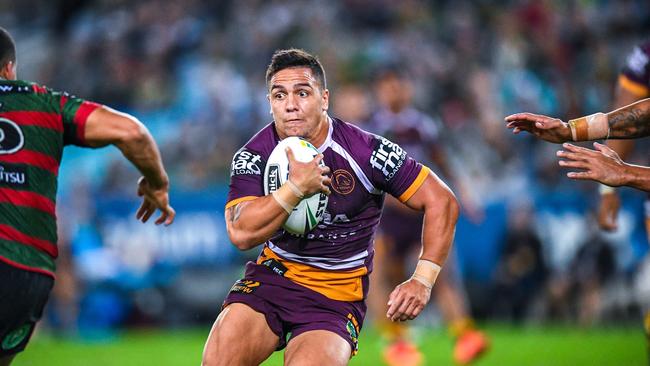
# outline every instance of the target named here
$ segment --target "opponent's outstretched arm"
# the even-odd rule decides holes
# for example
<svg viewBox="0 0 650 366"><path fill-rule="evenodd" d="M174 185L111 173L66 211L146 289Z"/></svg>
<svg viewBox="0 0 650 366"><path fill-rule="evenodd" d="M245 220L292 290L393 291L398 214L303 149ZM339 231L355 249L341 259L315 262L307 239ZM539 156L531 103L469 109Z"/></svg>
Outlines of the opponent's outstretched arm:
<svg viewBox="0 0 650 366"><path fill-rule="evenodd" d="M417 191L406 203L409 207L424 212L423 235L422 239L423 247L416 269L412 277L395 288L389 296L387 316L394 321L400 321L411 320L418 316L430 299L431 289L443 264L446 260L452 244L459 212L459 205L454 195L444 182L437 177L434 173L430 173L422 185Z"/></svg>
<svg viewBox="0 0 650 366"><path fill-rule="evenodd" d="M566 173L569 178L581 180L593 180L611 186L628 186L646 191L650 191L650 167L647 167L625 163L618 155L615 151L605 145L594 142L595 150L585 148L566 143L562 147L566 150L561 150L557 152L558 156L567 160L560 160L559 165L564 167L580 169L578 171L573 171Z"/></svg>
<svg viewBox="0 0 650 366"><path fill-rule="evenodd" d="M567 123L559 119L530 113L519 113L511 115L505 118L507 125L516 134L522 131L526 131L542 139L550 142L559 143L570 141L586 141L611 138L622 139L627 139L643 137L650 135L650 98L647 98L608 113L597 113L592 115L571 120Z"/></svg>
<svg viewBox="0 0 650 366"><path fill-rule="evenodd" d="M94 147L100 147L112 144L119 148L122 153L143 175L138 182L138 195L143 197L143 201L135 216L144 223L155 213L157 208L162 213L155 223L168 225L173 222L175 215L174 209L170 206L168 194L169 186L169 180L164 168L159 150L155 141L145 126L134 117L104 106L96 109L88 116L84 131L84 137L87 144Z"/></svg>
<svg viewBox="0 0 650 366"><path fill-rule="evenodd" d="M323 158L322 154L317 156L311 161L306 163L299 162L295 159L291 150L287 148L287 156L289 160L289 180L273 193L250 201L242 202L227 209L225 213L226 217L226 228L231 241L239 250L248 250L268 240L281 226L287 219L293 208L301 201L302 197L311 195L320 192L331 193L328 187L331 181L327 175L329 171L329 167L322 167L318 164Z"/></svg>

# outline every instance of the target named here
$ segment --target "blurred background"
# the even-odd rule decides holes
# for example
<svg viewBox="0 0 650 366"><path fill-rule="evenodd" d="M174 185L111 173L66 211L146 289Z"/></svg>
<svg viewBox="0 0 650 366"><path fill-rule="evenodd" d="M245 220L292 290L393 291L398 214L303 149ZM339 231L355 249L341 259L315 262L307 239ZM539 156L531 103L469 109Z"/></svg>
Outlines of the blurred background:
<svg viewBox="0 0 650 366"><path fill-rule="evenodd" d="M231 157L258 129L271 121L263 73L275 49L299 46L318 55L327 73L332 115L365 126L378 104L375 82L377 69L399 66L412 83L413 106L430 115L456 180L451 186L465 185L462 200L472 211L464 210L456 234L457 258L474 316L480 321L522 324L567 324L584 327L629 323L638 328L641 344L640 307L650 302L650 266L643 211L644 194L625 188L618 232L604 233L597 228L594 214L598 197L597 184L569 181L557 164L556 145L540 142L526 135L514 136L504 128L503 116L524 110L567 119L610 109L617 75L632 47L650 36L650 4L646 1L439 1L341 0L337 1L77 0L0 0L0 25L8 29L17 42L19 78L44 84L133 114L146 124L158 142L172 183L172 203L178 212L176 223L167 229L135 221L137 172L115 150L89 151L73 147L67 148L60 176L58 207L61 253L56 287L49 304L43 328L51 335L103 340L126 328L143 327L158 329L199 326L206 335L232 282L240 276L243 262L256 256L259 250L240 253L229 243L223 219ZM647 143L639 142L632 162L647 164Z"/></svg>

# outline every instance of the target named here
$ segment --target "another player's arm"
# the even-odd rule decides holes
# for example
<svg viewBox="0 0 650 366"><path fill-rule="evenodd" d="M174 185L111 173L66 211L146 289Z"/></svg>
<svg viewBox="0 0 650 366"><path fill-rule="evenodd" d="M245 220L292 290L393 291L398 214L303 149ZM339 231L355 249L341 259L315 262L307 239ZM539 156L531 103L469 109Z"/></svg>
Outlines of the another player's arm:
<svg viewBox="0 0 650 366"><path fill-rule="evenodd" d="M288 217L290 212L301 200L303 196L308 196L320 192L329 193L330 178L325 175L329 173L329 168L318 165L324 156L319 155L307 163L302 163L295 160L292 152L288 148L287 153L289 160L289 182L281 186L275 193L236 204L226 209L226 228L231 241L239 250L248 250L268 240L282 225Z"/></svg>
<svg viewBox="0 0 650 366"><path fill-rule="evenodd" d="M452 244L459 212L459 205L454 195L444 182L433 173L429 173L422 185L411 198L406 201L406 205L416 210L424 212L423 236L422 240L423 246L419 261L414 274L411 278L400 285L389 295L387 317L394 321L402 321L414 319L422 311L429 300L432 288L442 265L446 260Z"/></svg>
<svg viewBox="0 0 650 366"><path fill-rule="evenodd" d="M600 182L609 186L628 186L646 191L650 191L650 168L626 163L611 149L602 144L594 143L595 150L573 145L568 143L563 145L564 150L558 151L557 155L566 160L560 160L559 164L564 167L578 169L580 171L572 171L567 173L568 177L573 179L592 180Z"/></svg>
<svg viewBox="0 0 650 366"><path fill-rule="evenodd" d="M155 141L145 126L133 116L102 106L91 112L86 121L84 129L84 141L91 147L101 147L111 144L116 146L122 153L143 175L138 184L138 195L144 196L143 202L137 213L137 218L145 223L158 208L162 213L155 223L168 225L172 223L176 213L170 205L168 196L169 184L168 176L164 168L159 150Z"/></svg>
<svg viewBox="0 0 650 366"><path fill-rule="evenodd" d="M599 226L603 229L609 231L617 229L618 214L621 203L620 198L616 190L608 186L601 184L599 190L601 195L597 213ZM625 76L621 75L616 87L614 107L619 108L633 103L638 100L649 96L645 88L637 88L633 90L624 86L622 81ZM629 139L625 140L619 139L615 139L606 141L606 145L619 155L621 161L626 161L630 155L634 148L634 140Z"/></svg>
<svg viewBox="0 0 650 366"><path fill-rule="evenodd" d="M607 138L622 139L629 139L643 137L650 135L650 97L636 102L608 113L597 113L592 115L571 120L567 123L555 118L529 113L519 113L506 117L507 127L513 129L514 133L526 131L542 139L550 142L559 143L570 141L587 141Z"/></svg>
<svg viewBox="0 0 650 366"><path fill-rule="evenodd" d="M618 82L616 88L614 107L618 109L631 104L643 98L646 98L650 95L638 95L623 87L620 82ZM621 140L615 139L606 141L606 145L616 152L621 159L626 161L634 147L634 143L633 140Z"/></svg>

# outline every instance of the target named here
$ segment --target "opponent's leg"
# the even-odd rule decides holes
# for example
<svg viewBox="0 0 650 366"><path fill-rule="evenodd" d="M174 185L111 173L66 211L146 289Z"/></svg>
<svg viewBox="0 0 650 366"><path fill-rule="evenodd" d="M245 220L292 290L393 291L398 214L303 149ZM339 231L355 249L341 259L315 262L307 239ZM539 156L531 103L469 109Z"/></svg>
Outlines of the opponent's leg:
<svg viewBox="0 0 650 366"><path fill-rule="evenodd" d="M233 303L224 308L218 317L213 326L204 348L202 366L238 366L259 365L272 354L278 345L279 337L271 329L267 323L264 315L241 303Z"/></svg>
<svg viewBox="0 0 650 366"><path fill-rule="evenodd" d="M333 332L325 330L312 330L301 334L291 339L288 344L285 353L285 366L307 366L311 365L318 366L322 365L335 366L344 366L348 364L352 352L350 344L339 335Z"/></svg>

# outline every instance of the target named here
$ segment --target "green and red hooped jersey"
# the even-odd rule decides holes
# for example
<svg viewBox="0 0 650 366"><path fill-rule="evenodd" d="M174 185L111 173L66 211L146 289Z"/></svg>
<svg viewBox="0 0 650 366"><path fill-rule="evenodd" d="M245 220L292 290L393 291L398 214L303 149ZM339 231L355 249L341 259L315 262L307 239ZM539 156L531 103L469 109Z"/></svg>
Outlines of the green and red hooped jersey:
<svg viewBox="0 0 650 366"><path fill-rule="evenodd" d="M69 144L87 146L84 140L84 129L87 118L99 105L62 92L56 92L39 85L25 81L0 79L0 260L19 268L54 276L56 258L58 254L56 216L55 210L58 172L64 146Z"/></svg>

